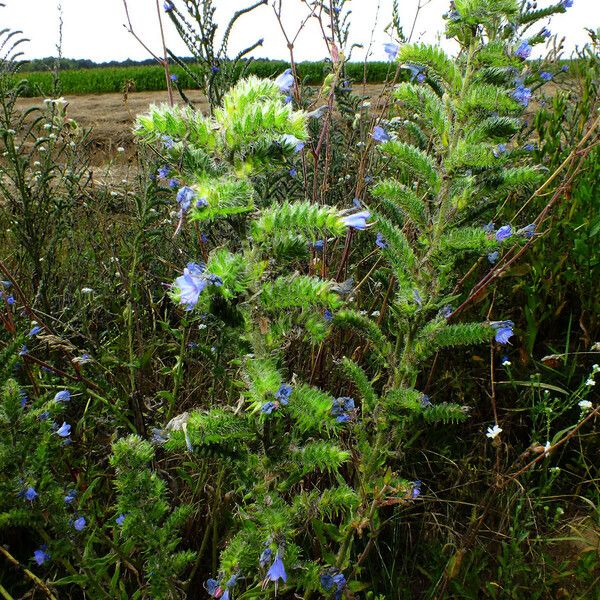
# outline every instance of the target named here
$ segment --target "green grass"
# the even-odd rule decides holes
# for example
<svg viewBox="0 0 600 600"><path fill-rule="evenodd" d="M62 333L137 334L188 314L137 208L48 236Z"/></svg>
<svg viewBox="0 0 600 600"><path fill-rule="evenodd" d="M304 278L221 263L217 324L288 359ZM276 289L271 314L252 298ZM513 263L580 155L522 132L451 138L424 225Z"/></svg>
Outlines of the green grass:
<svg viewBox="0 0 600 600"><path fill-rule="evenodd" d="M141 92L166 90L165 74L162 66L107 67L60 71L60 84L61 94L97 94L122 92L127 81L134 86L130 89ZM39 71L35 72L21 72L18 77L27 81L24 96L47 96L52 94L53 86L53 75L51 71ZM315 85L322 83L325 76L330 71L330 64L323 61L299 63L298 72L304 84ZM290 66L286 61L264 61L256 60L249 66L249 73L262 77L274 77ZM371 83L380 83L385 81L390 71L390 64L383 62L369 62L366 69L366 82ZM363 81L364 63L349 63L347 67L347 77L354 81ZM180 85L185 89L196 87L190 78L178 67L173 67L172 72L178 76Z"/></svg>

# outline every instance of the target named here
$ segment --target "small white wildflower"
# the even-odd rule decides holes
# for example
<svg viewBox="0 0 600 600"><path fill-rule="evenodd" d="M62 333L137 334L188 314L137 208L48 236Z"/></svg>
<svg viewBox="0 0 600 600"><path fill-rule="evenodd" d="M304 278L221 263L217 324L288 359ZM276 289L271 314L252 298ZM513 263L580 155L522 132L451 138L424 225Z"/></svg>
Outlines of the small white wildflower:
<svg viewBox="0 0 600 600"><path fill-rule="evenodd" d="M43 127L48 130L52 128L52 124L50 123L45 123Z"/></svg>
<svg viewBox="0 0 600 600"><path fill-rule="evenodd" d="M496 424L492 427L488 427L487 431L486 436L491 439L494 439L504 430L501 428Z"/></svg>
<svg viewBox="0 0 600 600"><path fill-rule="evenodd" d="M121 153L125 152L125 148L123 147L117 147L117 152Z"/></svg>
<svg viewBox="0 0 600 600"><path fill-rule="evenodd" d="M596 383L595 383L594 379L590 377L586 380L585 385L589 387L595 386Z"/></svg>
<svg viewBox="0 0 600 600"><path fill-rule="evenodd" d="M93 293L94 290L93 289L88 287L81 288L81 293L85 294L89 294Z"/></svg>
<svg viewBox="0 0 600 600"><path fill-rule="evenodd" d="M593 364L592 367L592 371L594 374L600 372L600 365L596 364Z"/></svg>
<svg viewBox="0 0 600 600"><path fill-rule="evenodd" d="M547 455L551 447L551 445L550 441L547 441L544 447L544 453Z"/></svg>
<svg viewBox="0 0 600 600"><path fill-rule="evenodd" d="M379 317L381 313L379 312L381 311L375 310L377 311L373 311L371 314L372 317Z"/></svg>
<svg viewBox="0 0 600 600"><path fill-rule="evenodd" d="M550 471L555 473L559 473L561 469L560 468L560 467L555 466L550 468Z"/></svg>
<svg viewBox="0 0 600 600"><path fill-rule="evenodd" d="M7 132L9 135L15 135L16 133L17 132L13 129L8 129Z"/></svg>
<svg viewBox="0 0 600 600"><path fill-rule="evenodd" d="M48 137L53 140L57 138L56 134L52 133L48 135Z"/></svg>
<svg viewBox="0 0 600 600"><path fill-rule="evenodd" d="M588 410L592 408L592 402L588 400L581 400L578 404L579 407L583 410Z"/></svg>
<svg viewBox="0 0 600 600"><path fill-rule="evenodd" d="M47 151L45 147L44 146L40 146L38 149L39 152L41 153L45 153Z"/></svg>
<svg viewBox="0 0 600 600"><path fill-rule="evenodd" d="M119 195L118 192L114 191L111 191L110 194L111 196L115 197Z"/></svg>
<svg viewBox="0 0 600 600"><path fill-rule="evenodd" d="M207 325L205 324L200 324L198 327L198 329L203 330L203 329L207 329Z"/></svg>
<svg viewBox="0 0 600 600"><path fill-rule="evenodd" d="M503 360L502 365L503 366L511 366L511 361L507 358Z"/></svg>
<svg viewBox="0 0 600 600"><path fill-rule="evenodd" d="M37 167L41 166L41 162L39 161L35 161L34 164L35 167Z"/></svg>

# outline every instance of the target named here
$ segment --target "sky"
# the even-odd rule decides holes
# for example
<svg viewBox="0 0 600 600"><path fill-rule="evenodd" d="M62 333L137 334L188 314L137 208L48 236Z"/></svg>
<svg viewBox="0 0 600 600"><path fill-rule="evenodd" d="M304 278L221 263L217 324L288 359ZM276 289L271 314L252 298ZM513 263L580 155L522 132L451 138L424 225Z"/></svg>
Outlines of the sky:
<svg viewBox="0 0 600 600"><path fill-rule="evenodd" d="M141 60L149 58L148 52L123 28L126 18L122 0L61 0L64 25L62 51L63 57L92 59L97 62L128 59ZM58 0L1 0L6 6L0 9L0 28L20 29L31 41L24 47L26 59L55 56L58 37ZM352 59L363 60L370 45L369 60L385 60L383 44L393 39L385 31L385 26L390 22L392 0L351 0L346 4L353 10L353 24L351 30L351 42L362 43L366 49L353 51ZM264 38L264 45L252 54L257 57L288 59L289 53L271 6L262 6L239 21L232 37L230 54L250 45L260 38ZM443 25L442 14L448 10L449 0L399 0L401 22L406 33L410 32L419 2L426 5L419 13L414 30L413 39L431 43L440 42L444 48L452 52L452 45L442 36ZM555 15L549 27L553 31L560 31L566 38L565 49L567 55L588 40L584 27L600 28L600 0L574 0L574 4L565 14ZM127 0L134 29L146 45L160 55L160 35L156 9L156 0ZM318 25L314 22L306 27L296 40L295 60L319 60L327 56ZM285 15L284 24L289 33L293 35L307 13L306 3L301 0L282 0ZM218 23L225 23L234 11L248 5L251 0L214 0ZM167 46L179 55L186 56L190 54L183 45L169 19L164 19ZM550 0L538 0L538 7L549 6Z"/></svg>

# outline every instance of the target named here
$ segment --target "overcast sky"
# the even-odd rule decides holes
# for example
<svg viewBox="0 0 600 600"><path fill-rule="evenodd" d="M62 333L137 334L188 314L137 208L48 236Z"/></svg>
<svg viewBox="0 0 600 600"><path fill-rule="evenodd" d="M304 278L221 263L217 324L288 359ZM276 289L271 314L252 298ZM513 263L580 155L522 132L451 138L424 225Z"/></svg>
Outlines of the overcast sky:
<svg viewBox="0 0 600 600"><path fill-rule="evenodd" d="M63 56L71 58L85 58L101 61L148 58L148 53L124 30L125 14L122 0L62 0L64 24L63 31ZM37 58L55 55L58 36L58 19L57 0L2 0L7 6L0 9L0 28L21 29L30 40L26 47L26 58ZM232 39L231 53L249 45L259 38L264 37L264 45L253 53L256 57L289 58L286 45L270 6L263 6L239 22ZM382 44L391 39L383 30L390 20L392 0L351 0L348 4L354 12L351 41L368 45L374 30L371 59L385 59ZM558 31L567 37L566 50L569 55L576 45L582 45L588 40L584 27L596 28L600 26L600 0L576 0L567 13L556 15L549 26L553 32ZM133 26L146 44L159 54L159 33L156 11L156 0L128 0ZM421 12L416 24L414 38L433 43L439 39L443 26L442 14L447 11L449 0L431 0ZM307 28L297 41L296 60L311 60L324 58L326 53L319 31L315 25ZM307 13L306 5L299 0L283 0L287 25L291 33ZM237 9L249 4L251 0L214 0L219 22L223 22ZM399 0L402 21L406 34L410 31L419 0ZM164 19L168 46L180 55L189 55L168 19ZM538 7L549 6L550 0L538 0ZM362 60L365 51L357 51L352 57ZM444 40L442 44L449 49L448 42Z"/></svg>

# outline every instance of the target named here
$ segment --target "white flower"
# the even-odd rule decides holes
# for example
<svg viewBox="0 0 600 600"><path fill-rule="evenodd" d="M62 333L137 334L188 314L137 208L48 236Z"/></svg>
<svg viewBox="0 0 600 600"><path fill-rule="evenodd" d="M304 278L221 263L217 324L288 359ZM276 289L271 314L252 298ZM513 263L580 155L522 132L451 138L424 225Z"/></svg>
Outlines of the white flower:
<svg viewBox="0 0 600 600"><path fill-rule="evenodd" d="M595 386L596 383L595 383L594 379L590 377L590 379L589 377L585 383L585 385L590 387Z"/></svg>
<svg viewBox="0 0 600 600"><path fill-rule="evenodd" d="M544 447L544 453L547 455L551 447L551 445L550 441L547 441Z"/></svg>
<svg viewBox="0 0 600 600"><path fill-rule="evenodd" d="M125 152L125 148L121 147L117 147L117 152L118 152L122 153Z"/></svg>
<svg viewBox="0 0 600 600"><path fill-rule="evenodd" d="M579 407L583 410L587 410L591 408L592 406L592 402L588 400L581 400L578 404Z"/></svg>
<svg viewBox="0 0 600 600"><path fill-rule="evenodd" d="M502 363L502 366L511 366L511 361L507 359L504 359Z"/></svg>
<svg viewBox="0 0 600 600"><path fill-rule="evenodd" d="M488 427L486 435L488 437L491 439L495 439L503 430L496 424L492 427Z"/></svg>
<svg viewBox="0 0 600 600"><path fill-rule="evenodd" d="M597 373L600 372L600 365L596 364L594 364L593 363L592 368L593 373Z"/></svg>
<svg viewBox="0 0 600 600"><path fill-rule="evenodd" d="M91 288L85 287L80 290L82 294L89 294L93 293L93 289Z"/></svg>

